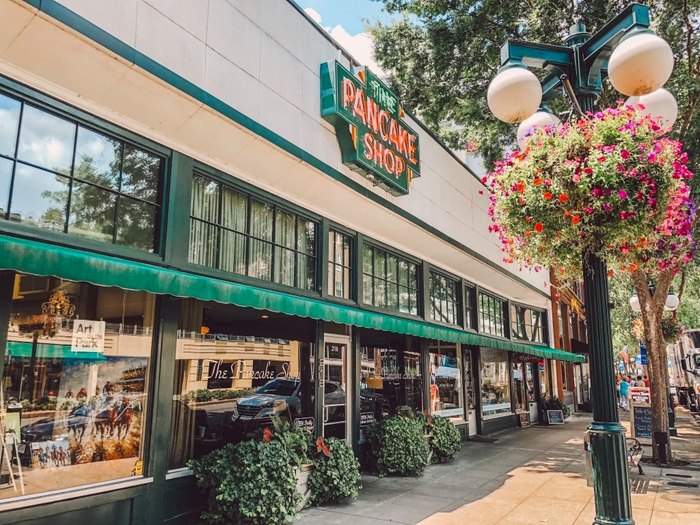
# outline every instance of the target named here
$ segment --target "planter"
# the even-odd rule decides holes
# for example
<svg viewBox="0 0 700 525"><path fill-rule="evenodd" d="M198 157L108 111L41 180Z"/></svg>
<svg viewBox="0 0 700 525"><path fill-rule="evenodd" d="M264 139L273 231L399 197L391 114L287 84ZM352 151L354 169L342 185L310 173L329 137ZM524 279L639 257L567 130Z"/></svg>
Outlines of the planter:
<svg viewBox="0 0 700 525"><path fill-rule="evenodd" d="M298 467L293 467L297 482L297 491L302 497L301 501L296 511L302 510L306 505L311 495L311 490L308 484L308 479L314 468L314 464L304 464Z"/></svg>

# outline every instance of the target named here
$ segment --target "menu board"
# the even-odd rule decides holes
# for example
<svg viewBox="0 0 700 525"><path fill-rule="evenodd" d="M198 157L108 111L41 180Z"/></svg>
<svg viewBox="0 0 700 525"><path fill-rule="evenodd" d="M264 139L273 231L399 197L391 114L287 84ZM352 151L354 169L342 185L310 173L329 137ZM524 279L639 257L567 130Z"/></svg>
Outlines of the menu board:
<svg viewBox="0 0 700 525"><path fill-rule="evenodd" d="M632 405L632 436L638 439L652 439L653 432L652 421L652 413L651 406L647 405Z"/></svg>
<svg viewBox="0 0 700 525"><path fill-rule="evenodd" d="M547 410L547 417L549 425L558 424L564 424L564 416L562 410Z"/></svg>

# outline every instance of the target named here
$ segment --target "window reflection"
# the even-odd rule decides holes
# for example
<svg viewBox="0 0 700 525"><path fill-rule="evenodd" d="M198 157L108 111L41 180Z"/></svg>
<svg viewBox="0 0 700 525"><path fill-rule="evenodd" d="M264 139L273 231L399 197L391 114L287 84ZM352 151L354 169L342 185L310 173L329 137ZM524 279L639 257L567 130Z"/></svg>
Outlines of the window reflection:
<svg viewBox="0 0 700 525"><path fill-rule="evenodd" d="M508 413L512 412L511 405L510 382L508 354L506 351L486 348L481 348L481 370L482 412L484 416L488 416L503 413Z"/></svg>

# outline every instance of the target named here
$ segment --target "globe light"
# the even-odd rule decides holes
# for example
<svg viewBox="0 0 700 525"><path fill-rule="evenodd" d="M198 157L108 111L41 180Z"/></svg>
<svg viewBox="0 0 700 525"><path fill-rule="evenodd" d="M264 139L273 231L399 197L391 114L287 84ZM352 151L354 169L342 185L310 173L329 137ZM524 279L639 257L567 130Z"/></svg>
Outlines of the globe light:
<svg viewBox="0 0 700 525"><path fill-rule="evenodd" d="M542 97L542 91L540 83L536 76L530 71L521 67L511 67L497 74L489 85L487 93L487 102L491 111L499 120L509 123L517 123L521 122L534 113L540 105Z"/></svg>
<svg viewBox="0 0 700 525"><path fill-rule="evenodd" d="M613 52L608 63L608 74L613 87L621 93L628 96L637 96L649 94L662 87L671 75L674 63L673 53L668 43L651 32L640 32L623 39Z"/></svg>
<svg viewBox="0 0 700 525"><path fill-rule="evenodd" d="M664 132L670 131L675 123L678 113L678 105L673 95L666 90L662 88L649 94L640 96L631 96L626 102L627 105L633 105L642 104L644 108L641 112L642 115L648 115L656 119Z"/></svg>
<svg viewBox="0 0 700 525"><path fill-rule="evenodd" d="M674 311L678 308L679 304L679 299L677 295L671 290L667 298L665 305L665 309L670 311Z"/></svg>
<svg viewBox="0 0 700 525"><path fill-rule="evenodd" d="M631 297L629 301L631 307L633 311L638 313L641 312L641 308L640 304L639 299L636 293L634 293Z"/></svg>
<svg viewBox="0 0 700 525"><path fill-rule="evenodd" d="M561 123L560 119L553 114L547 111L538 111L522 122L521 122L517 130L517 142L520 148L524 149L526 146L531 134L534 133L537 128L543 128L547 126L550 126L556 129Z"/></svg>

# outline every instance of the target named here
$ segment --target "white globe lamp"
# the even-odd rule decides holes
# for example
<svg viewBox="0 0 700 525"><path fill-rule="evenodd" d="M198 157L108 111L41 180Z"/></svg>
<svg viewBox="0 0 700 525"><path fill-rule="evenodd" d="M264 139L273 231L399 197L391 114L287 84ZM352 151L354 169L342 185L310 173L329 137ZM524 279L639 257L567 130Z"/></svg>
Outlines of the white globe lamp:
<svg viewBox="0 0 700 525"><path fill-rule="evenodd" d="M649 94L640 96L632 96L626 102L627 105L636 105L641 104L645 108L641 112L642 115L648 115L654 118L659 123L664 133L671 130L677 118L678 112L678 105L673 95L666 90L662 88Z"/></svg>
<svg viewBox="0 0 700 525"><path fill-rule="evenodd" d="M634 293L631 297L629 302L631 307L633 311L638 313L641 312L641 308L640 304L639 299L636 293Z"/></svg>
<svg viewBox="0 0 700 525"><path fill-rule="evenodd" d="M540 128L551 127L555 129L559 126L561 122L559 118L550 112L544 111L537 111L532 115L520 123L520 124L517 130L517 142L521 150L525 148L530 138L530 135Z"/></svg>
<svg viewBox="0 0 700 525"><path fill-rule="evenodd" d="M668 295L667 298L665 305L665 309L670 311L674 311L678 308L679 304L679 299L677 295L671 290Z"/></svg>
<svg viewBox="0 0 700 525"><path fill-rule="evenodd" d="M662 87L671 75L674 63L673 53L668 43L661 38L650 32L639 32L624 38L614 50L608 62L608 74L613 87L621 93L628 96L637 96L649 94Z"/></svg>
<svg viewBox="0 0 700 525"><path fill-rule="evenodd" d="M521 67L511 67L497 74L489 85L487 93L487 103L492 113L500 120L511 124L521 122L533 114L539 108L542 98L542 91L540 83L536 76L530 71Z"/></svg>

